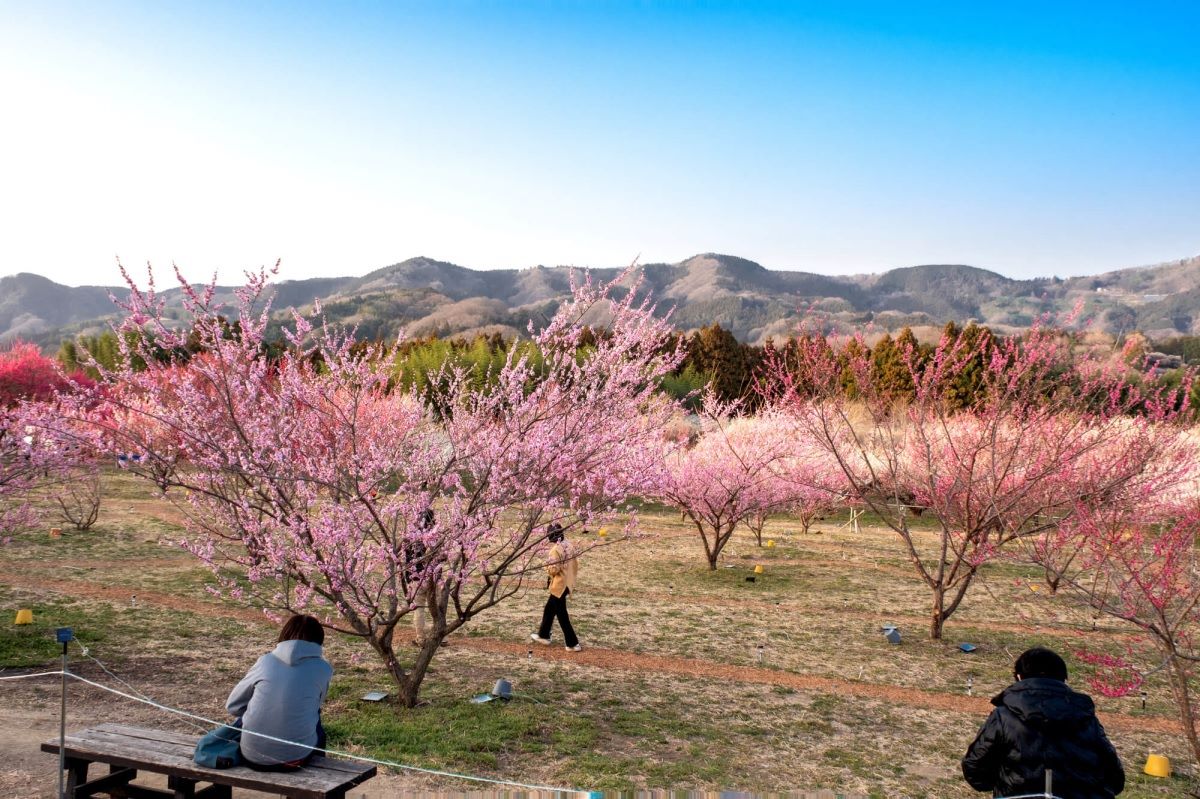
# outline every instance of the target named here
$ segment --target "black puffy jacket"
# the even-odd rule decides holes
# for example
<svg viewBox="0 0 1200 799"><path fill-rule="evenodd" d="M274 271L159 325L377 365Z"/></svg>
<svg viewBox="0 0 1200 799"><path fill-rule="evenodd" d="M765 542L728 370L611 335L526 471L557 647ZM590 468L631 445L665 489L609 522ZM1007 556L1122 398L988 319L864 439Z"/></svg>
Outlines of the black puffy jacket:
<svg viewBox="0 0 1200 799"><path fill-rule="evenodd" d="M1094 704L1088 695L1074 692L1061 680L1039 677L1017 681L991 700L995 707L962 760L963 774L969 784L979 791L993 790L995 796L1013 796L1044 792L1045 770L1051 769L1053 795L1066 799L1111 799L1123 790L1125 778L1121 763L1095 714Z"/></svg>

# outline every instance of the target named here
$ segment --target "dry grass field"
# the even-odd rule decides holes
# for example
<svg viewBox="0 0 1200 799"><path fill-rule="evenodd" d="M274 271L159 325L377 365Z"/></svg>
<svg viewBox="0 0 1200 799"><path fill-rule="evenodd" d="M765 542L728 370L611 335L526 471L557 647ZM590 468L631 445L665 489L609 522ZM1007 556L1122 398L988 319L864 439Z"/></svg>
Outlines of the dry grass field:
<svg viewBox="0 0 1200 799"><path fill-rule="evenodd" d="M421 766L537 784L614 791L640 788L725 789L770 793L829 789L848 796L977 797L961 780L957 762L989 709L988 698L1008 683L1012 658L1028 645L1049 644L1069 658L1074 686L1085 690L1088 668L1072 655L1083 647L1125 654L1134 639L1113 624L1073 610L1063 600L1032 589L1038 575L1009 564L990 566L938 643L926 639L926 595L893 536L871 523L852 534L843 517L824 520L805 536L785 517L768 524L772 549L758 549L749 533L736 535L718 571L708 572L696 534L669 511L648 507L642 514L646 538L599 547L585 554L571 613L586 649L578 654L527 645L545 597L539 586L474 621L440 652L422 691L428 703L412 711L358 700L365 691L389 686L354 640L333 640L326 649L337 673L325 712L332 747ZM72 655L77 673L122 688L116 678L164 704L220 719L224 697L249 664L272 644L274 625L256 610L218 601L204 590L208 574L176 544L182 533L179 510L127 476L109 475L100 521L92 531L21 535L0 550L0 662L5 676L56 664L52 628L68 624L111 675L90 659ZM0 684L0 795L52 797L56 763L36 747L57 732L58 682L45 680ZM1129 797L1179 797L1195 787L1187 775L1159 781L1140 773L1148 751L1167 754L1178 767L1188 763L1164 683L1152 678L1144 711L1139 696L1097 700L1107 729L1127 765ZM115 720L190 731L189 722L82 685L70 688L69 726ZM362 786L369 797L397 791L469 790L479 786L448 778L393 772ZM471 704L501 676L512 680L517 698L508 703ZM10 621L20 606L34 609L35 626L15 628ZM878 628L886 622L900 625L904 643L888 645ZM970 655L956 649L963 640L979 645ZM754 583L746 581L756 563L765 569Z"/></svg>

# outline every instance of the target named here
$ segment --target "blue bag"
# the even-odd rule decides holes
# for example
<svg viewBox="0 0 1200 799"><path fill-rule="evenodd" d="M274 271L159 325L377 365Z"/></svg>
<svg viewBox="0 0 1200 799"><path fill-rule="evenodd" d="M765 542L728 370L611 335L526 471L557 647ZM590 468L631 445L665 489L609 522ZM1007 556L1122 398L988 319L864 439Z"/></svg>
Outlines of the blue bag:
<svg viewBox="0 0 1200 799"><path fill-rule="evenodd" d="M226 724L201 736L197 744L193 758L194 762L198 765L210 768L221 769L236 767L242 764L242 758L240 754L240 745L241 729Z"/></svg>

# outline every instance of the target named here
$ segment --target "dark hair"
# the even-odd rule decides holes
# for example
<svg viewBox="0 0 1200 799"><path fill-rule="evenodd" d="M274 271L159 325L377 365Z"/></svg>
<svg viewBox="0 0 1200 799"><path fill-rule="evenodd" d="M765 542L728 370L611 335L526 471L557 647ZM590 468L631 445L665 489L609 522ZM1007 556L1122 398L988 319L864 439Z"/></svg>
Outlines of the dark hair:
<svg viewBox="0 0 1200 799"><path fill-rule="evenodd" d="M324 636L324 629L320 622L313 616L297 614L287 620L280 631L278 642L293 640L303 640L323 646Z"/></svg>
<svg viewBox="0 0 1200 799"><path fill-rule="evenodd" d="M417 527L420 531L428 531L435 525L435 512L430 508L426 508L421 515Z"/></svg>
<svg viewBox="0 0 1200 799"><path fill-rule="evenodd" d="M1065 682L1069 676L1065 661L1056 653L1048 648L1040 647L1034 647L1022 653L1016 660L1014 664L1014 677L1023 679L1039 677L1053 678Z"/></svg>
<svg viewBox="0 0 1200 799"><path fill-rule="evenodd" d="M562 526L556 522L550 524L547 529L548 539L551 543L556 543L562 541L565 537Z"/></svg>

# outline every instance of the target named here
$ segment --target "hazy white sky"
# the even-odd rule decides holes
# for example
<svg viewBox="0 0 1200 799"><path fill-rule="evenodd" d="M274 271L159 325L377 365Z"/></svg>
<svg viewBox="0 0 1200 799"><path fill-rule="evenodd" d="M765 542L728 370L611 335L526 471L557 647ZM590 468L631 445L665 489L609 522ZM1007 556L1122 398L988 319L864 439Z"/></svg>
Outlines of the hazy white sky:
<svg viewBox="0 0 1200 799"><path fill-rule="evenodd" d="M235 279L240 269L283 259L283 278L360 273L419 254L480 268L559 264L614 266L631 261L675 261L705 250L741 255L773 268L856 273L918 263L969 263L1016 276L1080 274L1200 253L1200 5L1023 4L759 3L445 3L319 4L31 3L0 0L0 275L30 270L69 284L118 282L113 258Z"/></svg>

